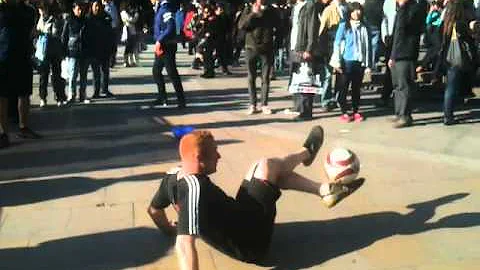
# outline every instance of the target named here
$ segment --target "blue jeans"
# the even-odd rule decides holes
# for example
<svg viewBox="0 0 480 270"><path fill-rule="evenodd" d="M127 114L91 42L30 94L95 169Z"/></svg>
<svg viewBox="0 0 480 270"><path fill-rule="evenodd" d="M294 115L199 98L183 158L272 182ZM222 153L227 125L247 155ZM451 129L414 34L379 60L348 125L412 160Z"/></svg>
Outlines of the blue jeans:
<svg viewBox="0 0 480 270"><path fill-rule="evenodd" d="M285 62L286 52L285 48L281 47L282 48L278 48L275 52L274 64L274 68L275 72L283 73L285 67L284 66Z"/></svg>
<svg viewBox="0 0 480 270"><path fill-rule="evenodd" d="M455 100L459 93L461 93L466 89L464 88L470 87L469 72L466 71L458 67L449 67L447 74L447 81L446 88L444 94L444 116L445 120L453 120L454 116L453 114L454 110Z"/></svg>
<svg viewBox="0 0 480 270"><path fill-rule="evenodd" d="M374 62L373 63L375 68L375 64L379 61L380 38L381 36L380 29L373 27L370 28L371 42L371 48L373 59Z"/></svg>
<svg viewBox="0 0 480 270"><path fill-rule="evenodd" d="M68 61L68 89L67 98L68 100L75 99L76 97L77 78L80 74L80 80L79 97L82 102L86 97L87 76L88 68L88 63L87 59L81 58L73 58L69 57L67 61Z"/></svg>
<svg viewBox="0 0 480 270"><path fill-rule="evenodd" d="M337 102L335 100L334 94L332 90L332 69L328 64L324 64L323 67L324 71L323 76L323 80L322 85L326 87L323 88L324 92L319 94L319 101L322 107L326 107L330 105L329 104Z"/></svg>

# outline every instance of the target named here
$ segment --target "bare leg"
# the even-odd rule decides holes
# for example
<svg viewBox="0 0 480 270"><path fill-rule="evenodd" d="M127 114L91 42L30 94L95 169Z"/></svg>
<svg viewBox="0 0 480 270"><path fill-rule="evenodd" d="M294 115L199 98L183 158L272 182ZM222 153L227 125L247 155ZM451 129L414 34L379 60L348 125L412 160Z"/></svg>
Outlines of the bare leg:
<svg viewBox="0 0 480 270"><path fill-rule="evenodd" d="M8 132L8 99L6 98L0 97L0 134L3 134Z"/></svg>
<svg viewBox="0 0 480 270"><path fill-rule="evenodd" d="M20 128L24 128L28 126L28 117L30 105L30 98L27 96L23 96L25 97L18 97L18 102L19 122L19 126Z"/></svg>

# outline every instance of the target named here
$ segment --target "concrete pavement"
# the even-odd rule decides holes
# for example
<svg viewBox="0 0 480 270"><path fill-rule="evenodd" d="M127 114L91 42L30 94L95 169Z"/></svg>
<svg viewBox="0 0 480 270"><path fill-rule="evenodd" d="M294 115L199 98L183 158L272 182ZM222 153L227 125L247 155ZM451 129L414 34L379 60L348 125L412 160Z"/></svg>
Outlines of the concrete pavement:
<svg viewBox="0 0 480 270"><path fill-rule="evenodd" d="M331 210L325 209L316 197L285 190L278 204L278 212L271 252L262 267L241 263L224 255L201 242L199 249L201 269L208 269L477 269L480 264L480 249L477 243L480 239L479 184L480 160L479 109L477 100L458 111L465 119L462 124L448 127L441 125L441 104L436 101L419 103L414 114L416 125L408 129L394 130L385 120L391 111L377 109L372 104L377 97L373 92L362 95L362 110L367 118L365 122L344 124L338 121L339 112L323 113L315 111L315 120L297 124L281 111L292 103L286 89L286 77L272 82L271 106L276 114L247 116L244 112L248 103L246 72L244 68L233 68L234 75L210 80L198 78L199 71L189 69L190 58L183 50L178 53L179 68L189 104L187 110L179 111L173 106L167 108L150 106L156 90L151 77L151 53L142 54L141 68L114 68L111 89L117 98L64 108L33 108L32 126L46 137L38 141L25 141L13 138L14 146L0 151L0 269L178 269L171 240L158 232L145 211L163 173L178 162L175 139L171 136L170 125L190 125L211 130L219 141L222 158L217 172L211 178L229 194L234 195L246 170L252 161L263 156L283 155L298 148L312 125L321 124L326 130L326 144L311 168L298 167L298 172L314 179L326 179L321 162L330 148L337 146L349 147L361 158L361 175L367 183L355 194ZM33 105L39 104L35 95Z"/></svg>

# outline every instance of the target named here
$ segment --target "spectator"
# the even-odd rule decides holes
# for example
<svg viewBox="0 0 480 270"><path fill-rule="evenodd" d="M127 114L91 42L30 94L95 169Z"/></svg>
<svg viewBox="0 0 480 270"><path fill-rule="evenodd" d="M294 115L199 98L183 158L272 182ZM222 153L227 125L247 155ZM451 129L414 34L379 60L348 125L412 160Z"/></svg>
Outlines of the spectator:
<svg viewBox="0 0 480 270"><path fill-rule="evenodd" d="M461 1L457 0L450 0L446 7L446 10L443 22L442 37L442 44L440 54L440 60L436 70L438 72L446 71L447 81L444 97L444 104L443 108L445 125L452 125L458 122L454 117L454 106L456 97L461 96L471 91L472 85L472 78L477 66L477 51L473 38L469 32L465 11Z"/></svg>
<svg viewBox="0 0 480 270"><path fill-rule="evenodd" d="M229 17L225 12L224 5L221 3L217 3L215 11L216 19L216 30L215 47L217 58L222 68L223 75L232 75L228 68L228 56L227 49L229 45L228 42L232 39L228 37L231 33L232 25Z"/></svg>
<svg viewBox="0 0 480 270"><path fill-rule="evenodd" d="M374 66L372 67L376 69L376 64L378 63L380 55L381 37L381 25L383 17L383 10L382 8L385 0L365 0L363 5L364 13L364 20L366 25L369 30L371 38L371 44L373 60Z"/></svg>
<svg viewBox="0 0 480 270"><path fill-rule="evenodd" d="M137 49L138 33L136 23L139 18L139 12L131 2L123 1L120 6L120 16L126 30L126 36L124 56L124 67L133 67L137 66L137 55L136 57ZM124 35L124 33L121 34Z"/></svg>
<svg viewBox="0 0 480 270"><path fill-rule="evenodd" d="M342 113L340 117L340 121L345 122L349 122L353 120L356 122L360 122L364 120L363 115L359 113L360 90L365 72L369 73L373 65L373 58L371 50L371 43L367 27L363 22L363 8L357 1L350 4L348 15L349 20L340 23L336 35L334 46L334 50L340 53L332 55L331 65L334 67L337 74L337 91L338 95L337 99ZM350 116L347 109L346 99L349 89L351 83L352 107L353 114ZM341 49L342 43L344 48Z"/></svg>
<svg viewBox="0 0 480 270"><path fill-rule="evenodd" d="M415 65L418 58L421 27L417 27L425 21L418 13L420 6L413 0L397 0L399 7L395 20L395 25L393 33L393 43L392 50L388 64L392 71L392 80L395 87L394 100L395 105L394 112L394 116L392 120L394 128L401 128L411 126L413 121L411 114L412 110L412 95L416 88L415 77Z"/></svg>
<svg viewBox="0 0 480 270"><path fill-rule="evenodd" d="M163 0L160 5L155 14L154 27L155 51L155 58L152 70L153 76L158 89L158 97L154 104L157 105L167 106L168 104L164 78L162 72L164 66L171 80L175 90L177 98L177 106L180 110L186 107L183 88L177 68L175 56L177 48L175 31L174 8L173 4L167 0Z"/></svg>
<svg viewBox="0 0 480 270"><path fill-rule="evenodd" d="M239 27L246 31L246 42L245 47L248 66L248 87L250 98L250 104L247 114L253 114L257 112L257 98L255 82L257 75L256 66L257 60L261 60L261 76L262 80L261 93L261 111L265 114L270 114L272 113L268 105L268 99L270 84L270 75L273 62L273 30L278 19L275 12L272 7L265 4L266 0L255 0L255 2L244 9L239 22Z"/></svg>
<svg viewBox="0 0 480 270"><path fill-rule="evenodd" d="M346 20L348 8L344 0L333 0L321 13L319 34L320 38L320 43L324 45L324 54L325 62L328 62L334 52L333 51L333 44L335 39L336 31L340 22ZM320 101L323 111L330 111L336 107L336 103L332 87L331 77L332 71L328 65L324 65L326 75L324 78L326 87L322 93Z"/></svg>
<svg viewBox="0 0 480 270"><path fill-rule="evenodd" d="M87 31L85 15L85 7L83 2L77 1L73 3L73 16L68 18L64 27L62 35L62 40L67 52L66 54L68 63L68 85L67 102L71 104L76 101L76 96L77 78L80 74L79 102L89 104L90 100L86 98L87 75L89 63L88 62L88 46L86 38L88 34Z"/></svg>
<svg viewBox="0 0 480 270"><path fill-rule="evenodd" d="M288 40L290 29L291 8L287 4L287 0L279 0L277 4L272 5L275 9L278 15L279 20L275 27L274 42L274 64L272 70L272 80L276 78L276 75L282 75L284 71L285 67L285 59L288 54L288 50L287 48L288 44Z"/></svg>
<svg viewBox="0 0 480 270"><path fill-rule="evenodd" d="M92 14L88 22L89 34L88 40L91 46L90 54L93 74L94 90L93 98L100 98L100 89L105 96L106 97L111 97L115 96L109 91L110 65L111 55L115 46L115 33L111 26L111 17L105 12L100 0L95 0L92 5Z"/></svg>
<svg viewBox="0 0 480 270"><path fill-rule="evenodd" d="M425 69L431 69L436 66L437 57L439 52L441 48L442 38L441 32L442 20L442 6L441 2L437 1L432 3L431 7L426 19L426 29L424 37L424 42L427 47L427 53L420 62L420 65L417 67L416 72L421 72Z"/></svg>
<svg viewBox="0 0 480 270"><path fill-rule="evenodd" d="M37 139L42 137L28 127L28 121L30 102L30 96L32 92L33 68L31 58L33 53L32 48L32 41L33 31L35 24L35 10L23 1L9 0L0 1L0 106L0 149L10 146L8 134L8 107L9 97L13 96L17 97L19 118L19 131L18 136L27 139Z"/></svg>
<svg viewBox="0 0 480 270"><path fill-rule="evenodd" d="M120 39L121 31L121 27L118 9L117 8L113 0L102 0L102 2L104 6L104 10L111 18L111 25L113 32L114 36L113 37L114 44L113 45L113 50L111 54L110 61L110 67L114 67L116 63L116 57L118 45L118 43Z"/></svg>
<svg viewBox="0 0 480 270"><path fill-rule="evenodd" d="M180 3L180 7L179 8L176 12L175 14L175 18L176 34L179 40L179 41L184 49L186 48L185 40L185 36L183 34L183 30L186 12L184 6L185 5L184 3Z"/></svg>
<svg viewBox="0 0 480 270"><path fill-rule="evenodd" d="M64 78L61 78L61 62L64 57L64 52L61 37L64 22L58 9L53 6L55 4L48 4L48 1L39 1L38 8L40 16L37 25L37 30L40 35L45 35L47 38L46 54L44 60L40 62L39 69L40 76L39 85L40 107L46 106L47 102L47 90L48 80L51 70L52 76L52 83L58 107L66 104L65 85Z"/></svg>

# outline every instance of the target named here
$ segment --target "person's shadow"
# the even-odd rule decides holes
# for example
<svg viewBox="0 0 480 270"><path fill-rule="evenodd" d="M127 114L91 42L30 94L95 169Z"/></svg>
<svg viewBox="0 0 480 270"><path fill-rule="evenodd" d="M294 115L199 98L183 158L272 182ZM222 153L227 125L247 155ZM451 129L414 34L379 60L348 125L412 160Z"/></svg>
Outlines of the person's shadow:
<svg viewBox="0 0 480 270"><path fill-rule="evenodd" d="M143 227L134 228L83 235L47 241L31 247L25 247L0 249L0 269L86 269L111 270L131 268L141 266L155 261L167 255L171 252L174 242L174 238L165 236L156 229Z"/></svg>
<svg viewBox="0 0 480 270"><path fill-rule="evenodd" d="M405 214L394 212L380 212L322 221L307 221L276 224L270 251L266 259L262 265L273 267L273 269L303 269L318 265L337 257L366 247L379 240L396 235L412 235L435 229L446 228L466 228L480 225L480 213L460 213L442 218L435 222L427 222L434 216L436 207L467 197L470 193L459 193L442 197L429 201L408 205L407 208L412 209L411 213Z"/></svg>

